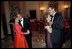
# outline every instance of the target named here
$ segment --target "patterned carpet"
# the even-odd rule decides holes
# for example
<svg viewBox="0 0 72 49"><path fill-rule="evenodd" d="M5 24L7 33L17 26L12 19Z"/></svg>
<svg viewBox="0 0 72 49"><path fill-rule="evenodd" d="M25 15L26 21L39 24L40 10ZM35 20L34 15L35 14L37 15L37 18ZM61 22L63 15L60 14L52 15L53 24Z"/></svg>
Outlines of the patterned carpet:
<svg viewBox="0 0 72 49"><path fill-rule="evenodd" d="M32 32L32 48L46 48L45 38L45 34L43 32L33 31ZM9 37L8 35L7 39L1 40L2 41L1 44L2 44L2 48L13 48L13 42L10 35ZM72 41L68 40L63 44L62 48L71 48L71 42Z"/></svg>

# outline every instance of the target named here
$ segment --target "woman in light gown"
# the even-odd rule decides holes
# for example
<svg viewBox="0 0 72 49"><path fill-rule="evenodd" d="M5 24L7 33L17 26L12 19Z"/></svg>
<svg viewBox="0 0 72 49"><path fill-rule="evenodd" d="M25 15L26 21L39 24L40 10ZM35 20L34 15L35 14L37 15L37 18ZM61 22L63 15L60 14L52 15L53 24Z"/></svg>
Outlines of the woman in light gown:
<svg viewBox="0 0 72 49"><path fill-rule="evenodd" d="M51 26L53 22L51 20L51 16L49 14L46 16L46 20L45 23L46 21L45 25L46 33L45 37L46 39L45 38L46 42L46 48L52 48L52 42L51 38L52 28Z"/></svg>

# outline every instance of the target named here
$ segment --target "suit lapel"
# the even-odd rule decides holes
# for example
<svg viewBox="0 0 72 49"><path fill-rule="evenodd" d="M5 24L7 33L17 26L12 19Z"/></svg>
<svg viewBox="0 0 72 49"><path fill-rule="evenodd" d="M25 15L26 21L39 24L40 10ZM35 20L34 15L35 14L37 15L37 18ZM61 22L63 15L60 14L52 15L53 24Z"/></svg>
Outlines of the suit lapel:
<svg viewBox="0 0 72 49"><path fill-rule="evenodd" d="M55 22L57 16L57 12L54 16L53 22Z"/></svg>

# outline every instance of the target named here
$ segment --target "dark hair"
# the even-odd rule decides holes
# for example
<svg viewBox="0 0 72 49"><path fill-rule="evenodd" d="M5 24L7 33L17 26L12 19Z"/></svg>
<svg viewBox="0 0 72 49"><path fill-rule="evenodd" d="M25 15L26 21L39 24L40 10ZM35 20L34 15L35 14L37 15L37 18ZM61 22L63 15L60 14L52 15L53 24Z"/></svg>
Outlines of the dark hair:
<svg viewBox="0 0 72 49"><path fill-rule="evenodd" d="M57 11L57 7L56 9L55 5L51 4L53 5L49 5L49 7L55 10L56 11Z"/></svg>
<svg viewBox="0 0 72 49"><path fill-rule="evenodd" d="M49 7L54 8L54 6L53 5L49 5Z"/></svg>

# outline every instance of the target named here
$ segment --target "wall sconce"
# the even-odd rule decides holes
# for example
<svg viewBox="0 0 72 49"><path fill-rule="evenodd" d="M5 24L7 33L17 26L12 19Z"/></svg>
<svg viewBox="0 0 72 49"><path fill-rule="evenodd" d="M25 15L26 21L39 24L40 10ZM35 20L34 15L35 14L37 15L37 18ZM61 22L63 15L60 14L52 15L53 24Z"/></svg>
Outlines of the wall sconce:
<svg viewBox="0 0 72 49"><path fill-rule="evenodd" d="M44 7L41 7L40 10L44 10Z"/></svg>
<svg viewBox="0 0 72 49"><path fill-rule="evenodd" d="M68 5L64 5L64 8L69 8L69 6Z"/></svg>
<svg viewBox="0 0 72 49"><path fill-rule="evenodd" d="M45 9L45 7L40 7L40 11L43 12Z"/></svg>
<svg viewBox="0 0 72 49"><path fill-rule="evenodd" d="M42 19L44 14L45 9L46 8L42 6L41 8L40 6L40 15Z"/></svg>

